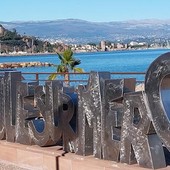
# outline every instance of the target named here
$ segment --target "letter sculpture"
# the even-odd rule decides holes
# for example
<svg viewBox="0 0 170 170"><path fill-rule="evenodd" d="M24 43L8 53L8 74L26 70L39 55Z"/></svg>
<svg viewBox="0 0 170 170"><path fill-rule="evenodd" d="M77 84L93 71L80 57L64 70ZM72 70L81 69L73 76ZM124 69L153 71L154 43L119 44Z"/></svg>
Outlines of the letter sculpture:
<svg viewBox="0 0 170 170"><path fill-rule="evenodd" d="M170 90L170 53L166 53L157 58L149 67L145 79L145 89L135 93L136 80L134 78L118 79L112 79L110 72L90 72L89 79L87 85L79 85L77 88L73 87L64 87L62 81L58 80L45 82L45 85L41 85L37 82L26 82L22 81L21 72L15 71L6 72L0 78L0 139L10 142L15 142L27 145L37 145L41 146L62 145L64 151L86 156L87 155L92 155L97 158L130 164L137 163L143 167L155 169L166 167L166 160L165 149L170 150L170 100L167 95Z"/></svg>

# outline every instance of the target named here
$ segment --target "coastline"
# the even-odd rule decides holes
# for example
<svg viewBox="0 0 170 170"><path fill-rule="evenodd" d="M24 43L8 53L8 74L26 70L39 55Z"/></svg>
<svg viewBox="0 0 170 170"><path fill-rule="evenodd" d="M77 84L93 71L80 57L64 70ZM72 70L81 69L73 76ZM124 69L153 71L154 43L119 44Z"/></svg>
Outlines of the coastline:
<svg viewBox="0 0 170 170"><path fill-rule="evenodd" d="M33 67L48 66L53 66L54 64L47 62L40 62L35 61L33 62L10 62L0 63L0 68L2 69L6 68L4 69L9 68L18 68L23 67L21 68L26 67Z"/></svg>
<svg viewBox="0 0 170 170"><path fill-rule="evenodd" d="M114 52L129 51L137 51L152 50L170 50L170 48L146 48L148 49L144 48L139 48L141 49L118 49L107 51L80 51L82 50L78 51L74 51L72 52L76 54L87 53L100 53L107 52L105 53L110 52ZM12 54L0 54L0 57L7 57L11 56L9 57L18 56L32 56L36 55L34 56L43 55L57 55L57 53L14 53Z"/></svg>
<svg viewBox="0 0 170 170"><path fill-rule="evenodd" d="M7 57L12 56L10 57L15 56L33 56L36 55L34 56L43 55L55 55L58 53L22 53L24 54L18 53L14 53L16 54L0 54L0 57Z"/></svg>
<svg viewBox="0 0 170 170"><path fill-rule="evenodd" d="M158 49L150 49L148 50L144 50L138 51L140 50L131 51L131 50L112 52L113 51L107 52L97 52L89 53L75 54L75 57L80 59L81 61L81 68L82 68L87 72L95 71L102 72L109 72L113 73L112 77L115 78L125 78L129 77L133 78L133 77L137 79L137 81L142 81L144 80L144 76L143 74L148 68L150 64L153 60L159 56L164 53L168 52L170 51L166 49L162 49L158 51ZM40 52L36 55L35 56L32 52L29 56L23 57L18 56L6 57L0 57L0 63L13 62L32 62L34 61L47 62L51 63L56 64L59 62L58 58L56 54L51 56L45 52L44 56L39 56ZM23 72L24 73L31 73L29 72L36 73L51 73L57 70L56 69L55 67L23 67L19 68L18 69L18 70ZM77 79L76 80L80 78L80 82L88 77L85 75L81 76L83 77L79 76L73 77L73 79ZM25 75L26 78L34 80L35 76L36 75ZM43 78L47 76L43 75L39 77L43 80ZM137 75L130 74L131 72L136 73L138 73Z"/></svg>

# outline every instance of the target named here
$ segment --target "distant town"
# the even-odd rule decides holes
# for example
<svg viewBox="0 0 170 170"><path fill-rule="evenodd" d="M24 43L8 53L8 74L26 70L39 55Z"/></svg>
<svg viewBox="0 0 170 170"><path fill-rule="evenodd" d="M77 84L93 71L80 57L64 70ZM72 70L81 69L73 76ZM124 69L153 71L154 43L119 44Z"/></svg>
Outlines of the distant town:
<svg viewBox="0 0 170 170"><path fill-rule="evenodd" d="M45 53L52 53L61 52L70 47L72 51L76 53L81 52L89 52L108 51L121 50L142 49L155 48L153 49L162 48L170 48L170 41L168 40L162 39L158 41L154 40L153 40L148 43L148 41L144 41L132 40L128 43L124 42L113 42L105 40L101 40L100 42L96 43L78 44L70 44L62 43L62 41L57 41L54 39L40 39L33 36L21 35L16 32L18 31L14 29L10 31L11 30L5 29L1 24L0 27L0 55L23 55Z"/></svg>
<svg viewBox="0 0 170 170"><path fill-rule="evenodd" d="M71 45L71 49L75 52L90 52L103 51L107 51L124 50L131 50L148 49L150 48L155 49L166 48L170 48L170 44L168 40L166 43L153 43L149 44L146 42L142 42L132 41L129 43L117 43L106 41L102 41L98 44L94 44L90 43L83 45Z"/></svg>

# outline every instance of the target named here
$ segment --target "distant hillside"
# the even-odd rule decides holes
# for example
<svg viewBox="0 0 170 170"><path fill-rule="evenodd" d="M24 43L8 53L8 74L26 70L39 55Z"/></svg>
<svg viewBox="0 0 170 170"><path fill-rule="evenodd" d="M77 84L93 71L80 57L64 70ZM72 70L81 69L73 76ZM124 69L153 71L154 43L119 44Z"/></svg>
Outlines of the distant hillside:
<svg viewBox="0 0 170 170"><path fill-rule="evenodd" d="M52 44L47 41L43 41L35 37L31 36L24 35L20 35L16 30L17 29L12 29L11 31L7 29L0 24L0 55L3 54L14 54L18 53L22 54L35 53L44 53L48 52L52 53L56 52L60 52L67 48L65 45L57 43L53 44Z"/></svg>
<svg viewBox="0 0 170 170"><path fill-rule="evenodd" d="M5 28L11 29L15 29L21 34L36 36L42 38L47 38L60 39L66 42L84 43L91 42L98 42L102 40L107 40L111 41L120 40L125 41L123 40L133 39L160 38L170 38L170 20L144 20L136 21L114 22L90 22L82 20L70 19L65 19L67 20L45 21L22 22L0 22Z"/></svg>

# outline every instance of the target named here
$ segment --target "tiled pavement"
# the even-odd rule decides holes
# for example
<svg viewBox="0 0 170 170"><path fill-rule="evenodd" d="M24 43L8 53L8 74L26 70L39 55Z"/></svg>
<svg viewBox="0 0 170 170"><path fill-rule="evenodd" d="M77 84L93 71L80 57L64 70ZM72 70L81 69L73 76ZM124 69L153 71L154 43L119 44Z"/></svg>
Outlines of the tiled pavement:
<svg viewBox="0 0 170 170"><path fill-rule="evenodd" d="M19 167L11 163L4 161L0 160L0 170L31 170L33 169L23 168Z"/></svg>

